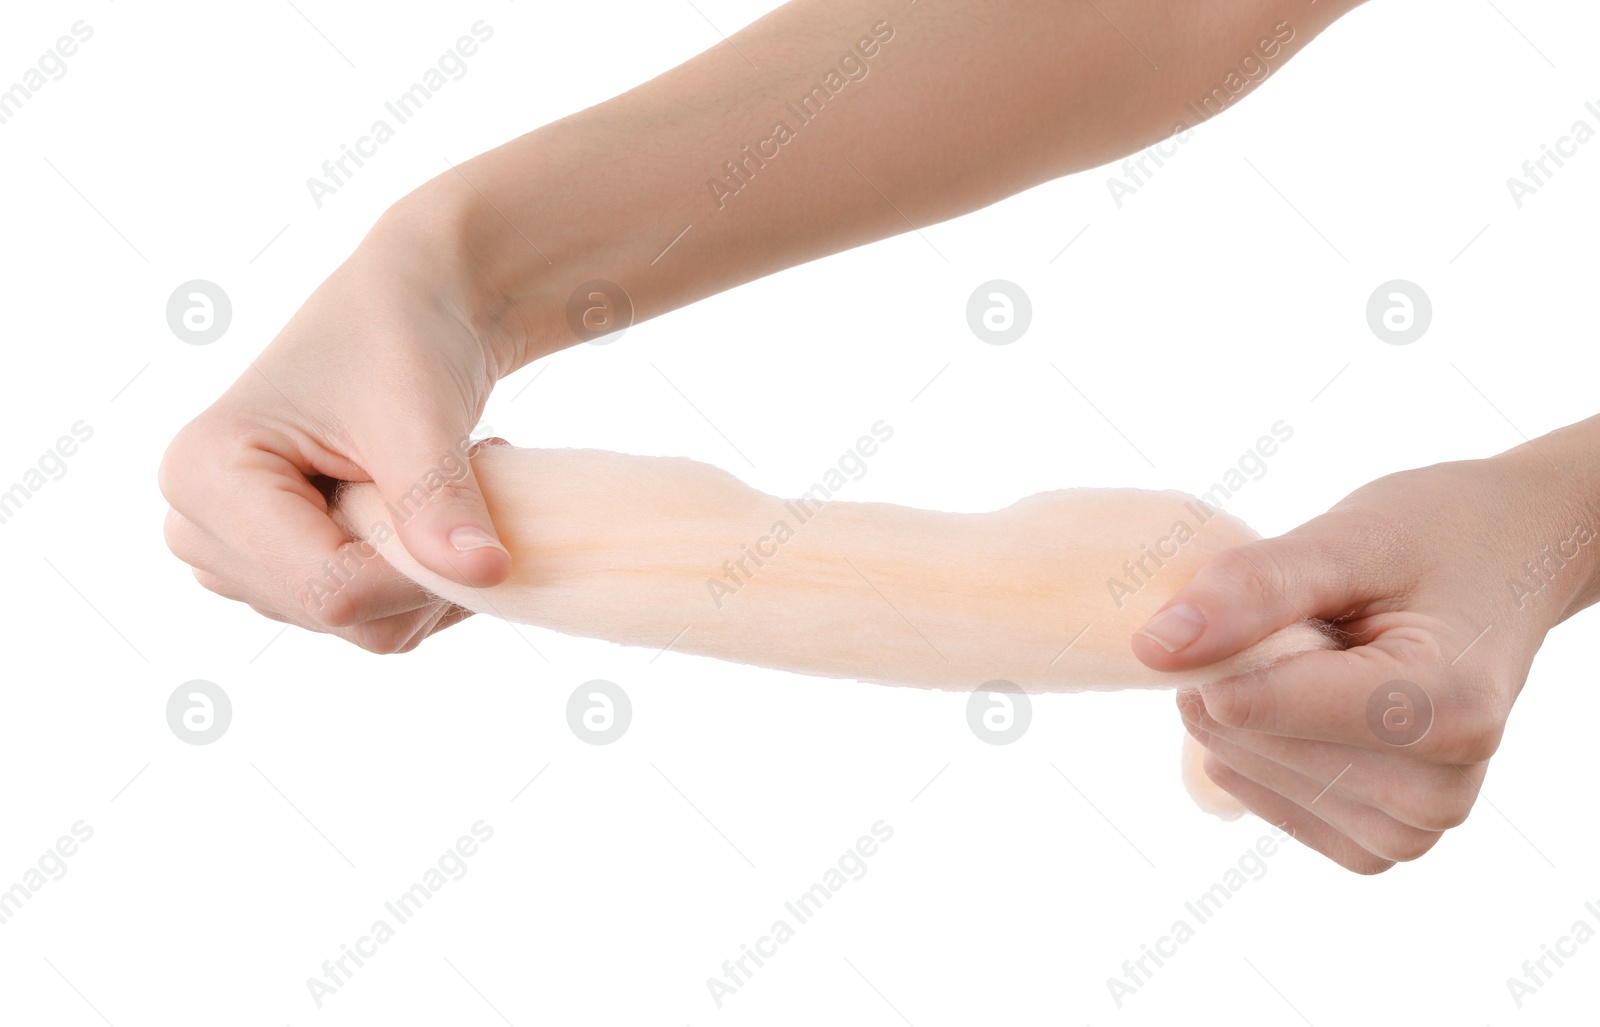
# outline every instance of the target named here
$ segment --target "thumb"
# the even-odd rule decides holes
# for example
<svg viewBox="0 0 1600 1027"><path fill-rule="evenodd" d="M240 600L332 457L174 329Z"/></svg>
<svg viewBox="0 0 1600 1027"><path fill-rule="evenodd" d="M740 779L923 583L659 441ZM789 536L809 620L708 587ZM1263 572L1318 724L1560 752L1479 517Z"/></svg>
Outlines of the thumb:
<svg viewBox="0 0 1600 1027"><path fill-rule="evenodd" d="M1237 654L1280 629L1304 620L1345 611L1352 605L1348 590L1349 575L1325 539L1315 540L1290 534L1278 538L1253 541L1221 552L1202 567L1195 577L1175 594L1133 635L1132 648L1141 662L1156 670L1171 671L1203 667Z"/></svg>
<svg viewBox="0 0 1600 1027"><path fill-rule="evenodd" d="M488 587L504 581L511 571L511 559L496 530L472 466L473 445L466 432L453 436L444 430L419 436L397 433L383 440L367 462L367 469L385 503L389 515L406 550L424 567L450 580L474 587Z"/></svg>

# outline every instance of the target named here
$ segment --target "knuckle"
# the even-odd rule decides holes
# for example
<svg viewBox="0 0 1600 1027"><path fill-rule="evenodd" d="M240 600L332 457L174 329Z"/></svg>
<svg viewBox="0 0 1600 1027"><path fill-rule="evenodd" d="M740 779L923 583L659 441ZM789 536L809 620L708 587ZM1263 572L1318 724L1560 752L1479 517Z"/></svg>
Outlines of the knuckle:
<svg viewBox="0 0 1600 1027"><path fill-rule="evenodd" d="M1502 739L1505 723L1510 711L1510 698L1491 683L1469 681L1447 690L1441 704L1444 708L1436 714L1442 722L1428 751L1436 761L1455 764L1475 764L1487 761L1495 754Z"/></svg>
<svg viewBox="0 0 1600 1027"><path fill-rule="evenodd" d="M383 621L358 625L349 632L347 637L364 650L379 655L394 655L408 651L415 646L410 645L415 633L414 626L403 618L401 622Z"/></svg>
<svg viewBox="0 0 1600 1027"><path fill-rule="evenodd" d="M175 509L170 508L163 522L163 539L169 550L173 555L183 562L193 564L194 546L194 529L184 517Z"/></svg>
<svg viewBox="0 0 1600 1027"><path fill-rule="evenodd" d="M445 480L429 493L426 502L431 505L436 505L442 509L459 509L464 506L482 507L484 502L472 481L469 479L460 481Z"/></svg>
<svg viewBox="0 0 1600 1027"><path fill-rule="evenodd" d="M1446 768L1438 767L1420 768L1424 773L1411 774L1391 784L1380 796L1378 803L1398 820L1424 832L1441 833L1459 826L1466 820L1475 802L1477 789L1470 778L1453 766Z"/></svg>
<svg viewBox="0 0 1600 1027"><path fill-rule="evenodd" d="M1242 727L1249 714L1249 704L1239 696L1238 691L1231 686L1209 689L1205 692L1205 713L1222 726L1238 728Z"/></svg>
<svg viewBox="0 0 1600 1027"><path fill-rule="evenodd" d="M1395 861L1370 853L1364 852L1359 856L1351 859L1343 864L1347 869L1364 876L1373 876L1387 872L1395 865Z"/></svg>
<svg viewBox="0 0 1600 1027"><path fill-rule="evenodd" d="M193 419L179 430L165 451L158 469L158 485L163 495L171 505L180 508L188 495L197 470L211 465L216 461L219 448L238 437L239 428L231 425L210 412L205 412Z"/></svg>
<svg viewBox="0 0 1600 1027"><path fill-rule="evenodd" d="M198 418L179 430L165 451L158 467L157 482L159 490L168 503L175 507L181 504L185 493L186 471L199 461L195 451L203 436L203 430L196 427L199 423Z"/></svg>
<svg viewBox="0 0 1600 1027"><path fill-rule="evenodd" d="M414 633L403 645L394 652L395 655L401 655L409 653L419 647L430 633L420 631Z"/></svg>
<svg viewBox="0 0 1600 1027"><path fill-rule="evenodd" d="M1241 774L1228 764L1213 750L1207 749L1203 757L1202 768L1204 773L1212 782L1230 793L1245 780Z"/></svg>
<svg viewBox="0 0 1600 1027"><path fill-rule="evenodd" d="M157 474L158 487L170 505L180 510L188 506L218 472L234 473L249 453L263 451L276 452L285 448L285 436L275 428L213 409L201 414L178 431L164 453Z"/></svg>
<svg viewBox="0 0 1600 1027"><path fill-rule="evenodd" d="M199 568L193 568L192 572L195 579L200 586L208 591L226 598L233 598L233 591L221 577Z"/></svg>
<svg viewBox="0 0 1600 1027"><path fill-rule="evenodd" d="M1350 839L1371 855L1390 864L1415 860L1430 850L1442 835L1438 832L1423 830L1401 821L1376 808L1363 807L1345 829Z"/></svg>
<svg viewBox="0 0 1600 1027"><path fill-rule="evenodd" d="M1374 855L1392 862L1408 862L1419 858L1430 850L1437 842L1442 835L1437 832L1429 832L1402 826L1390 832L1382 840L1373 846Z"/></svg>
<svg viewBox="0 0 1600 1027"><path fill-rule="evenodd" d="M1429 668L1442 673L1448 670L1450 658L1446 653L1446 646L1441 636L1435 631L1406 627L1384 633L1384 647L1396 665L1414 668Z"/></svg>
<svg viewBox="0 0 1600 1027"><path fill-rule="evenodd" d="M1250 543L1221 552L1213 561L1210 570L1218 582L1229 591L1254 600L1260 605L1270 604L1275 605L1281 601L1282 574L1274 549L1259 543Z"/></svg>
<svg viewBox="0 0 1600 1027"><path fill-rule="evenodd" d="M1420 829L1432 832L1444 832L1459 826L1467 820L1473 804L1470 798L1464 800L1452 798L1445 800L1435 800L1423 806L1409 810L1408 820Z"/></svg>
<svg viewBox="0 0 1600 1027"><path fill-rule="evenodd" d="M1450 750L1451 762L1478 763L1484 762L1496 755L1503 731L1498 723L1492 724L1484 723L1469 728Z"/></svg>
<svg viewBox="0 0 1600 1027"><path fill-rule="evenodd" d="M311 619L324 629L330 631L356 627L364 620L363 611L358 601L346 587L332 590L315 587L309 583L296 589L294 594L297 601Z"/></svg>
<svg viewBox="0 0 1600 1027"><path fill-rule="evenodd" d="M275 610L254 604L249 604L251 609L264 618L277 622L287 624L295 623Z"/></svg>
<svg viewBox="0 0 1600 1027"><path fill-rule="evenodd" d="M1219 687L1206 688L1203 692L1205 713L1218 723L1226 727L1245 730L1272 731L1277 719L1275 698L1269 681L1261 673L1253 673L1229 680Z"/></svg>

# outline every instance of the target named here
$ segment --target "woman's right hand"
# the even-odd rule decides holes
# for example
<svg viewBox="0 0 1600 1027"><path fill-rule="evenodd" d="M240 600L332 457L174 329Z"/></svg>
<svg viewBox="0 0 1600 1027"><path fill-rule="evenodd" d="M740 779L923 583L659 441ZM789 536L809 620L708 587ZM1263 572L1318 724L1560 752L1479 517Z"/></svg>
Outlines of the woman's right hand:
<svg viewBox="0 0 1600 1027"><path fill-rule="evenodd" d="M514 347L468 315L468 305L436 255L443 249L422 224L392 215L382 220L353 255L322 284L228 391L178 433L160 464L160 487L170 506L165 539L203 586L271 618L339 636L376 653L405 652L467 614L431 596L393 570L370 546L353 545L329 517L324 489L330 480L371 481L405 518L397 530L407 549L426 567L455 581L484 588L502 581L510 572L510 557L500 543L468 460L469 438L496 380L518 366Z"/></svg>

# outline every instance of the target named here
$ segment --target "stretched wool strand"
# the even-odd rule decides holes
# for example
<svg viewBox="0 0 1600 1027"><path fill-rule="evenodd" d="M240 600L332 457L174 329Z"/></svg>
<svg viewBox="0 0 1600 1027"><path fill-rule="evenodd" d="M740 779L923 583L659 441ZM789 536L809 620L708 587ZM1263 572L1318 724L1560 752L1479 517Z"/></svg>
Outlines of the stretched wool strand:
<svg viewBox="0 0 1600 1027"><path fill-rule="evenodd" d="M1213 555L1258 536L1243 522L1178 491L1076 489L1037 494L996 512L961 514L831 500L818 487L800 499L785 500L758 492L722 470L682 458L644 457L592 450L542 450L492 446L480 448L472 463L499 534L513 558L509 580L486 590L456 584L422 567L404 550L393 528L414 509L386 504L371 485L349 486L338 496L337 515L353 537L370 540L390 563L433 593L474 611L570 634L814 675L890 684L974 691L1002 680L1025 692L1187 687L1265 667L1297 653L1334 645L1313 622L1291 625L1225 662L1200 670L1163 674L1147 668L1131 654L1129 637ZM1218 813L1239 808L1204 779L1191 752L1185 776L1200 803Z"/></svg>

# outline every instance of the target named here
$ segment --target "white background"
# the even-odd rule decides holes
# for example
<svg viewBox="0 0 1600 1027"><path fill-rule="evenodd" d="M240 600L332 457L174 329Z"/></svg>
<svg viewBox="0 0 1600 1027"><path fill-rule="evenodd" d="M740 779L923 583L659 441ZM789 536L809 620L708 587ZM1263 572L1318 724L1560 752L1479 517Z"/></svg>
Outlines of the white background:
<svg viewBox="0 0 1600 1027"><path fill-rule="evenodd" d="M1166 692L1036 696L1032 728L1014 745L987 746L966 727L965 697L819 680L581 640L477 618L396 659L277 625L202 591L162 544L155 467L171 435L223 390L392 200L456 162L682 62L764 11L762 0L637 3L300 4L102 3L9 5L0 30L0 83L10 83L79 18L95 36L0 133L5 343L0 489L19 479L75 420L93 425L94 439L0 533L5 619L0 888L8 887L80 818L95 836L0 932L0 1022L64 1024L1007 1023L1570 1023L1591 1016L1600 988L1600 945L1589 944L1519 1011L1504 985L1600 898L1590 745L1597 708L1589 613L1555 631L1539 657L1473 816L1421 861L1366 879L1291 846L1119 1010L1105 987L1266 831L1258 820L1220 823L1194 810L1176 778L1181 726ZM516 443L694 456L775 494L796 495L880 417L896 432L847 497L955 510L990 510L1037 491L1078 485L1206 489L1277 419L1296 434L1228 509L1271 535L1312 517L1358 485L1395 469L1493 453L1595 412L1594 234L1600 143L1589 145L1519 210L1504 182L1599 99L1593 6L1553 0L1375 2L1345 18L1242 105L1204 127L1119 210L1099 169L1046 185L970 216L780 274L519 372L498 391L484 422ZM438 97L319 211L303 184L480 17L496 34ZM893 840L721 1010L705 985L879 819ZM319 1011L305 985L480 818L495 837ZM234 301L234 325L216 345L185 346L166 327L167 295L194 277L221 283ZM1034 300L1029 334L1005 348L975 340L963 313L973 287L996 277L1019 282ZM1374 286L1397 277L1420 283L1435 305L1430 331L1405 348L1375 339L1363 312ZM633 699L633 726L616 744L587 746L566 725L567 696L593 677L618 682ZM164 719L169 693L194 678L216 681L233 700L233 726L213 745L185 745Z"/></svg>

